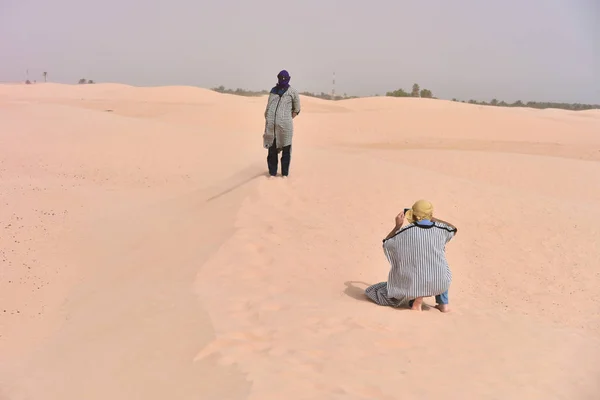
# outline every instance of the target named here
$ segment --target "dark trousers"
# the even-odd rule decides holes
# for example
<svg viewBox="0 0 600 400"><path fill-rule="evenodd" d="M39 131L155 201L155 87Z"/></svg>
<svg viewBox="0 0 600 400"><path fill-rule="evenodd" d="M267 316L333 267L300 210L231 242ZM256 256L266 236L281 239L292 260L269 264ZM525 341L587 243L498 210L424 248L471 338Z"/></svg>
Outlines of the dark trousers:
<svg viewBox="0 0 600 400"><path fill-rule="evenodd" d="M272 146L268 150L267 162L270 175L272 176L276 176L278 168L278 151L276 145L276 139L274 139ZM287 176L289 172L289 167L291 159L291 145L283 147L282 151L281 162L281 172L283 176Z"/></svg>

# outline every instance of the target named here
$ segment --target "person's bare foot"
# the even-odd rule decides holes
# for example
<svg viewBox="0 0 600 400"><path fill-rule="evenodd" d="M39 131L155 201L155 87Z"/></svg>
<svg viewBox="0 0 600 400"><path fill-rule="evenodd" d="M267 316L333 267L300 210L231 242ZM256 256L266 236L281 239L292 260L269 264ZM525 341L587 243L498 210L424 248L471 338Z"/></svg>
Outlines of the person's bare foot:
<svg viewBox="0 0 600 400"><path fill-rule="evenodd" d="M449 306L450 305L444 304L438 304L434 307L443 313L446 313L450 311Z"/></svg>
<svg viewBox="0 0 600 400"><path fill-rule="evenodd" d="M422 311L423 299L422 297L415 299L411 308L411 310L416 311Z"/></svg>

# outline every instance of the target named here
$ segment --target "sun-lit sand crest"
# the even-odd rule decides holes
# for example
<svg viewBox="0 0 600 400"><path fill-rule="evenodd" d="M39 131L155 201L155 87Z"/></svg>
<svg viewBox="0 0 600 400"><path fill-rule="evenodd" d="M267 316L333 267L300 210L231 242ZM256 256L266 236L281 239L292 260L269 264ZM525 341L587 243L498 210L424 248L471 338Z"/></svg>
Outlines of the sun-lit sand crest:
<svg viewBox="0 0 600 400"><path fill-rule="evenodd" d="M115 84L77 85L40 84L0 86L0 397L12 400L127 399L413 399L461 398L468 399L597 399L600 392L600 250L600 112L485 107L430 99L366 98L332 102L302 96L303 111L296 121L290 178L268 180L262 138L265 98L246 98L190 87L137 88ZM454 278L450 291L451 313L443 314L434 309L421 313L379 307L363 298L364 287L386 279L389 267L381 249L381 239L390 231L396 214L419 198L432 200L440 217L457 225L460 231L447 250Z"/></svg>

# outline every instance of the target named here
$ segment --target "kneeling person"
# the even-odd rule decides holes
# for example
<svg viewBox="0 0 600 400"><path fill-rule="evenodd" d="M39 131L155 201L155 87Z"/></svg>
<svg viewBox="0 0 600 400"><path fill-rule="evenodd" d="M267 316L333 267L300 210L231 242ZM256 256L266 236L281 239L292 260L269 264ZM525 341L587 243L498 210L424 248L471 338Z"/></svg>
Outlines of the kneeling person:
<svg viewBox="0 0 600 400"><path fill-rule="evenodd" d="M411 209L407 209L396 217L396 223L394 228L383 241L384 252L391 266L387 282L382 282L368 287L365 292L368 297L377 304L384 306L400 307L405 306L421 311L424 297L436 296L437 308L443 312L449 311L448 300L448 290L452 279L452 275L445 254L445 246L456 234L457 228L451 224L433 217L433 207L431 203L425 200L418 200ZM405 216L409 223L403 227Z"/></svg>

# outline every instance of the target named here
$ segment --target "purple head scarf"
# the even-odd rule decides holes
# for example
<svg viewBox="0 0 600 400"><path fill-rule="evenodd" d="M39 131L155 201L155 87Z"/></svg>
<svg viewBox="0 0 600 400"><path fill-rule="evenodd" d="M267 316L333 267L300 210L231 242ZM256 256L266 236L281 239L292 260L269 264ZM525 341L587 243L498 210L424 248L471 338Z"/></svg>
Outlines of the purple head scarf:
<svg viewBox="0 0 600 400"><path fill-rule="evenodd" d="M286 70L281 70L277 76L278 80L277 87L280 88L284 89L289 87L289 82L291 78L289 74Z"/></svg>

